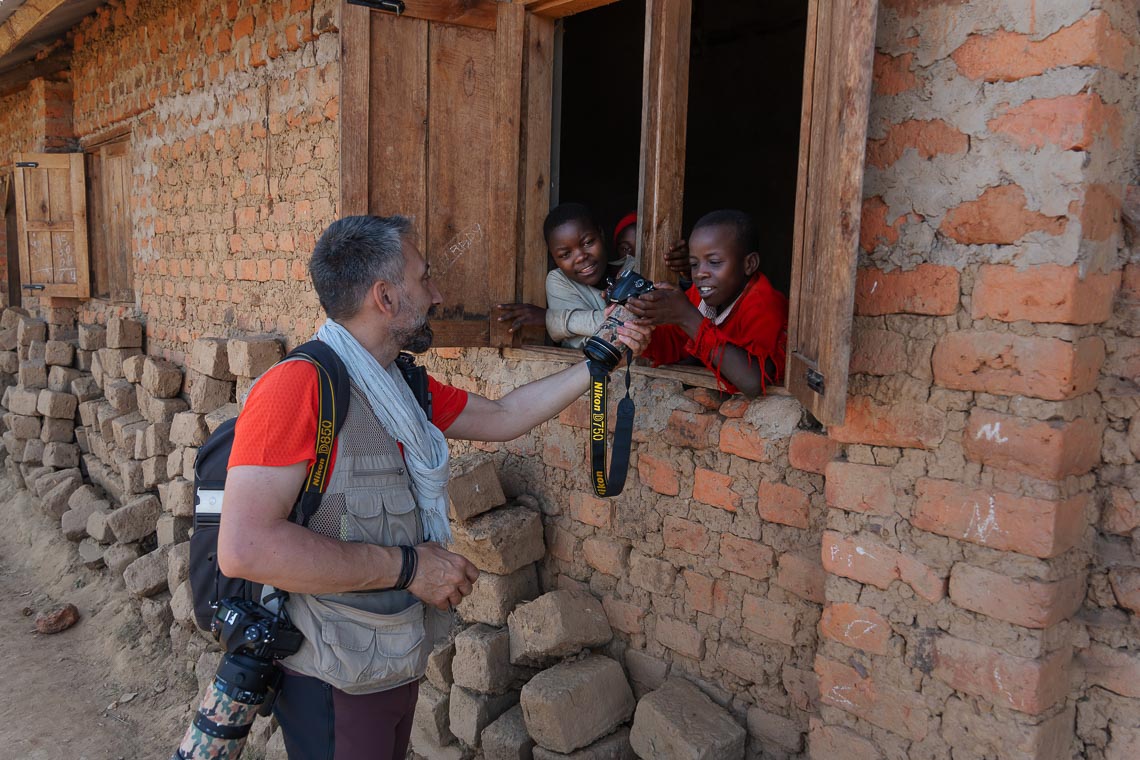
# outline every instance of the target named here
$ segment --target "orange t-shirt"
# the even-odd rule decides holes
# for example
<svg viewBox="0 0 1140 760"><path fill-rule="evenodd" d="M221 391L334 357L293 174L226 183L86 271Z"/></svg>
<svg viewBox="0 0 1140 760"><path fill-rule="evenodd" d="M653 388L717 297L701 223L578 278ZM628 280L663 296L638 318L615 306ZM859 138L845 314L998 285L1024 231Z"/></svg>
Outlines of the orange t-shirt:
<svg viewBox="0 0 1140 760"><path fill-rule="evenodd" d="M270 369L254 386L236 423L228 467L248 465L261 466L288 466L301 462L314 463L319 401L319 382L316 367L305 361L289 361ZM443 432L450 426L465 408L468 398L467 392L438 382L429 376L429 390L432 395L433 423ZM330 470L335 466L336 450L335 446L330 461Z"/></svg>

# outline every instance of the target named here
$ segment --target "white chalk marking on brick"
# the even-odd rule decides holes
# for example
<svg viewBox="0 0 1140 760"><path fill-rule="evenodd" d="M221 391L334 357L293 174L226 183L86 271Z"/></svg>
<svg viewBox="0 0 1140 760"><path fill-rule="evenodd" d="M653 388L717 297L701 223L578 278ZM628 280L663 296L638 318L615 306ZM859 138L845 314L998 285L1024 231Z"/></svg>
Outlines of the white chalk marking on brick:
<svg viewBox="0 0 1140 760"><path fill-rule="evenodd" d="M855 548L855 552L861 556L864 556L873 559L877 560L877 557L866 550L863 547L857 546Z"/></svg>
<svg viewBox="0 0 1140 760"><path fill-rule="evenodd" d="M879 283L876 279L872 284L872 286L869 292L871 294L873 294L876 290L878 286Z"/></svg>
<svg viewBox="0 0 1140 760"><path fill-rule="evenodd" d="M997 520L995 498L989 495L988 511L984 519L982 518L980 504L974 502L972 515L966 531L962 538L968 538L972 532L976 532L979 541L985 543L992 532L1002 532Z"/></svg>
<svg viewBox="0 0 1140 760"><path fill-rule="evenodd" d="M857 619L847 625L844 632L845 637L853 640L866 635L877 628L877 624L867 620ZM851 632L856 624L863 624L862 629L854 634Z"/></svg>
<svg viewBox="0 0 1140 760"><path fill-rule="evenodd" d="M832 686L829 693L832 699L848 706L854 707L854 704L841 693L850 691L854 688L849 685L836 684Z"/></svg>
<svg viewBox="0 0 1140 760"><path fill-rule="evenodd" d="M975 436L976 441L984 437L988 440L1000 444L1008 442L1009 438L1001 435L1000 428L1001 422L996 422L983 425L979 430Z"/></svg>
<svg viewBox="0 0 1140 760"><path fill-rule="evenodd" d="M1005 687L999 672L999 668L995 665L993 672L993 677L1000 693L1005 695L1011 705L1016 704L1016 700L1010 691Z"/></svg>

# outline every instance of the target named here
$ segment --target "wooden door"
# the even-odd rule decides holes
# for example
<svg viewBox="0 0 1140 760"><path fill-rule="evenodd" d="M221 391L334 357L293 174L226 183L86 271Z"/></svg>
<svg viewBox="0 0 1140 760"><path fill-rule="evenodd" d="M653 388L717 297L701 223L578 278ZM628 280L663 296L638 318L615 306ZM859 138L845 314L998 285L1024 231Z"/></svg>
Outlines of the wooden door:
<svg viewBox="0 0 1140 760"><path fill-rule="evenodd" d="M88 264L86 202L84 162L82 154L41 154L26 153L15 155L14 179L17 231L22 287L28 296L87 298L91 292Z"/></svg>

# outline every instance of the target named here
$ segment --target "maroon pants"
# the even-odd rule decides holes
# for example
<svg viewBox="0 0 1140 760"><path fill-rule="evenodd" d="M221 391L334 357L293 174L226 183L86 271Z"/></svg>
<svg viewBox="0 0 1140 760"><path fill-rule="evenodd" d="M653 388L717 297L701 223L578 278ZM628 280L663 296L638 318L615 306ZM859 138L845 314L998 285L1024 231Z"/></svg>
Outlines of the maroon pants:
<svg viewBox="0 0 1140 760"><path fill-rule="evenodd" d="M285 670L282 685L273 711L283 731L286 749L290 760L404 760L408 749L414 711L418 695L418 681L389 690L372 694L350 695L317 679Z"/></svg>

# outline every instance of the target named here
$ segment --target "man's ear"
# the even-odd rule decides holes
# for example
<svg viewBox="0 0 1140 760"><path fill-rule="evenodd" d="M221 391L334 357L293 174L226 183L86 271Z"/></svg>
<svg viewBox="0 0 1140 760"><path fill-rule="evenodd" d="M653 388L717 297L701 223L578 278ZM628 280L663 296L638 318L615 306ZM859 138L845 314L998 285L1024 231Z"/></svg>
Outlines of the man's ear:
<svg viewBox="0 0 1140 760"><path fill-rule="evenodd" d="M400 304L399 295L396 289L388 282L384 280L377 280L372 286L369 291L369 298L371 299L378 311L387 316L394 316L398 310Z"/></svg>
<svg viewBox="0 0 1140 760"><path fill-rule="evenodd" d="M746 255L744 262L744 270L746 275L750 277L757 272L760 266L760 257L758 252L754 251Z"/></svg>

